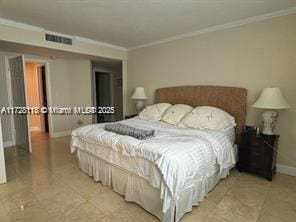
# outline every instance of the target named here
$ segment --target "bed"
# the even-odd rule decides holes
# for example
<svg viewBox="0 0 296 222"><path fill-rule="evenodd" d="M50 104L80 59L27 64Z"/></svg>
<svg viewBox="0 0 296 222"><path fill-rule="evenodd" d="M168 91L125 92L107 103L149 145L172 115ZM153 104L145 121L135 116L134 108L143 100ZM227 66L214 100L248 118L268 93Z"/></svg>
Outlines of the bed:
<svg viewBox="0 0 296 222"><path fill-rule="evenodd" d="M215 86L181 86L157 89L155 93L155 103L187 104L193 106L213 106L223 109L235 118L237 126L232 132L216 132L201 130L180 128L161 122L150 122L142 120L136 117L121 122L131 126L155 130L155 137L147 140L141 141L131 137L118 135L111 132L106 132L103 128L104 124L96 124L82 127L72 132L71 152L77 152L80 169L97 181L112 188L116 192L124 196L127 201L135 202L164 222L179 221L185 213L190 212L192 208L205 198L208 193L222 178L226 178L229 174L230 169L234 167L237 152L235 143L238 144L245 121L247 91L243 88Z"/></svg>

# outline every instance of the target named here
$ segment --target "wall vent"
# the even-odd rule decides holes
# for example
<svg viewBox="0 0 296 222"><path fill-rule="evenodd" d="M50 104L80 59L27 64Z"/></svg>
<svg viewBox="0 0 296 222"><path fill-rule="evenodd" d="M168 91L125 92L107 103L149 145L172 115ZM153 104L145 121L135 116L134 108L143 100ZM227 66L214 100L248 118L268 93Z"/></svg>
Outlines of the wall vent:
<svg viewBox="0 0 296 222"><path fill-rule="evenodd" d="M68 38L55 35L49 34L45 34L45 40L48 41L59 43L63 44L72 45L72 39Z"/></svg>

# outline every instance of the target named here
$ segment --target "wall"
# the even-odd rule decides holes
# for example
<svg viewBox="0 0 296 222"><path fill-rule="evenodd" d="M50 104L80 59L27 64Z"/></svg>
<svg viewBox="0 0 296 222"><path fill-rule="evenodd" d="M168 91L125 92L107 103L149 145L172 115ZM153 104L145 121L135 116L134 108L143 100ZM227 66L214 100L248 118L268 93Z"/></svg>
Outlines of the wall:
<svg viewBox="0 0 296 222"><path fill-rule="evenodd" d="M38 62L40 61L48 63L50 84L51 100L49 105L56 107L83 106L91 106L92 102L91 89L91 64L89 60L70 60L60 59L52 60L42 57L29 55L25 55L25 60L32 62ZM84 123L82 125L91 124L91 116L84 115L74 116L68 116L52 115L52 136L55 137L70 135L71 131L81 125L76 122L80 119ZM13 53L1 52L0 50L0 107L9 105L6 81L5 60L5 56L9 56L12 57L17 55ZM11 116L1 115L2 120L3 138L4 144L9 144L10 146L12 142L11 129Z"/></svg>
<svg viewBox="0 0 296 222"><path fill-rule="evenodd" d="M168 86L185 85L219 85L243 87L248 89L248 99L247 124L254 125L260 124L260 111L250 107L259 95L262 88L273 86L277 86L281 88L284 95L291 106L291 109L279 112L280 114L278 125L276 130L281 136L279 146L278 162L289 166L296 167L296 45L296 15L294 14L251 24L241 26L221 31L214 32L193 37L153 46L129 51L128 56L128 96L130 96L136 86L144 86L147 94L151 99L148 103L152 103L155 89ZM129 99L128 110L130 114L135 112L133 100Z"/></svg>
<svg viewBox="0 0 296 222"><path fill-rule="evenodd" d="M122 65L120 64L116 66L115 65L113 72L113 84L114 94L117 95L114 99L114 106L116 107L115 120L118 121L122 120L123 118L123 93L122 95L123 88L121 84L121 86L119 85L120 81L122 83L123 78L122 69Z"/></svg>
<svg viewBox="0 0 296 222"><path fill-rule="evenodd" d="M0 41L6 41L12 43L23 44L26 46L23 48L28 48L28 46L35 46L45 48L53 49L70 52L77 53L84 55L92 56L96 57L116 59L122 61L123 91L123 112L125 115L127 109L125 105L127 102L127 51L125 48L103 43L96 41L84 38L71 36L66 36L73 39L73 45L57 44L57 43L45 41L44 35L47 31L42 28L23 24L7 20L6 22L0 22ZM63 35L62 33L57 35Z"/></svg>
<svg viewBox="0 0 296 222"><path fill-rule="evenodd" d="M39 83L38 70L38 64L32 63L26 63L26 77L25 79L27 87L27 106L32 107L40 107ZM29 126L31 131L41 131L41 116L39 115L30 115L29 118L30 126Z"/></svg>
<svg viewBox="0 0 296 222"><path fill-rule="evenodd" d="M50 70L50 82L51 88L50 90L52 95L51 102L51 106L56 107L84 106L91 106L92 102L91 97L91 65L89 60L66 60L59 59L55 60L51 60L49 64ZM70 135L70 131L80 126L77 122L79 119L84 123L82 125L91 124L91 116L85 115L74 116L72 115L52 115L53 137L56 137L64 135Z"/></svg>
<svg viewBox="0 0 296 222"><path fill-rule="evenodd" d="M91 71L91 61L87 60L70 60L72 61L68 61L69 69L70 95L70 99L72 107L73 106L87 107L92 106L92 102ZM82 125L92 124L92 116L90 115L76 115L78 116L73 116L73 118L71 124L71 128L74 129L78 127L80 125L76 122L79 120L83 122Z"/></svg>
<svg viewBox="0 0 296 222"><path fill-rule="evenodd" d="M17 43L48 48L62 50L81 54L85 54L94 56L98 56L122 60L126 60L127 54L126 49L119 47L114 46L100 43L92 40L83 39L83 38L78 39L71 36L67 36L73 39L73 45L57 44L53 42L45 41L45 34L47 31L41 28L37 27L26 27L25 28L23 24L12 22L0 25L0 40Z"/></svg>

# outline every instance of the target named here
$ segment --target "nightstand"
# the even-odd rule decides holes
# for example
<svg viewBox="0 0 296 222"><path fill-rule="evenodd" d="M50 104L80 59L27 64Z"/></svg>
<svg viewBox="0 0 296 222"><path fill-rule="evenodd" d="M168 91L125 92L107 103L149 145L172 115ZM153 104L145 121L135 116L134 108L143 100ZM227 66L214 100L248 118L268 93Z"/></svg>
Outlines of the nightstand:
<svg viewBox="0 0 296 222"><path fill-rule="evenodd" d="M276 172L276 165L277 147L279 136L277 135L267 135L261 134L257 135L244 132L242 134L242 138L241 143L239 147L239 160L237 166L240 172L244 171L256 174L262 176L272 182L272 177Z"/></svg>
<svg viewBox="0 0 296 222"><path fill-rule="evenodd" d="M128 119L133 118L137 116L137 114L133 114L129 115L127 115L123 118L125 119Z"/></svg>

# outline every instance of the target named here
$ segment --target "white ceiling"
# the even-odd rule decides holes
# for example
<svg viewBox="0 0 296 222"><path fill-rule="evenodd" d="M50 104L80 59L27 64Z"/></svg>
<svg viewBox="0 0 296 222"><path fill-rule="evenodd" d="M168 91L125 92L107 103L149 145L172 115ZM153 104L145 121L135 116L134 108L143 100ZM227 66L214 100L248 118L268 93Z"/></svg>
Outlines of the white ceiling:
<svg viewBox="0 0 296 222"><path fill-rule="evenodd" d="M44 28L51 31L72 35L82 36L87 38L129 48L157 41L178 35L247 18L285 9L296 6L296 0L0 0L0 17L6 19L24 23Z"/></svg>

